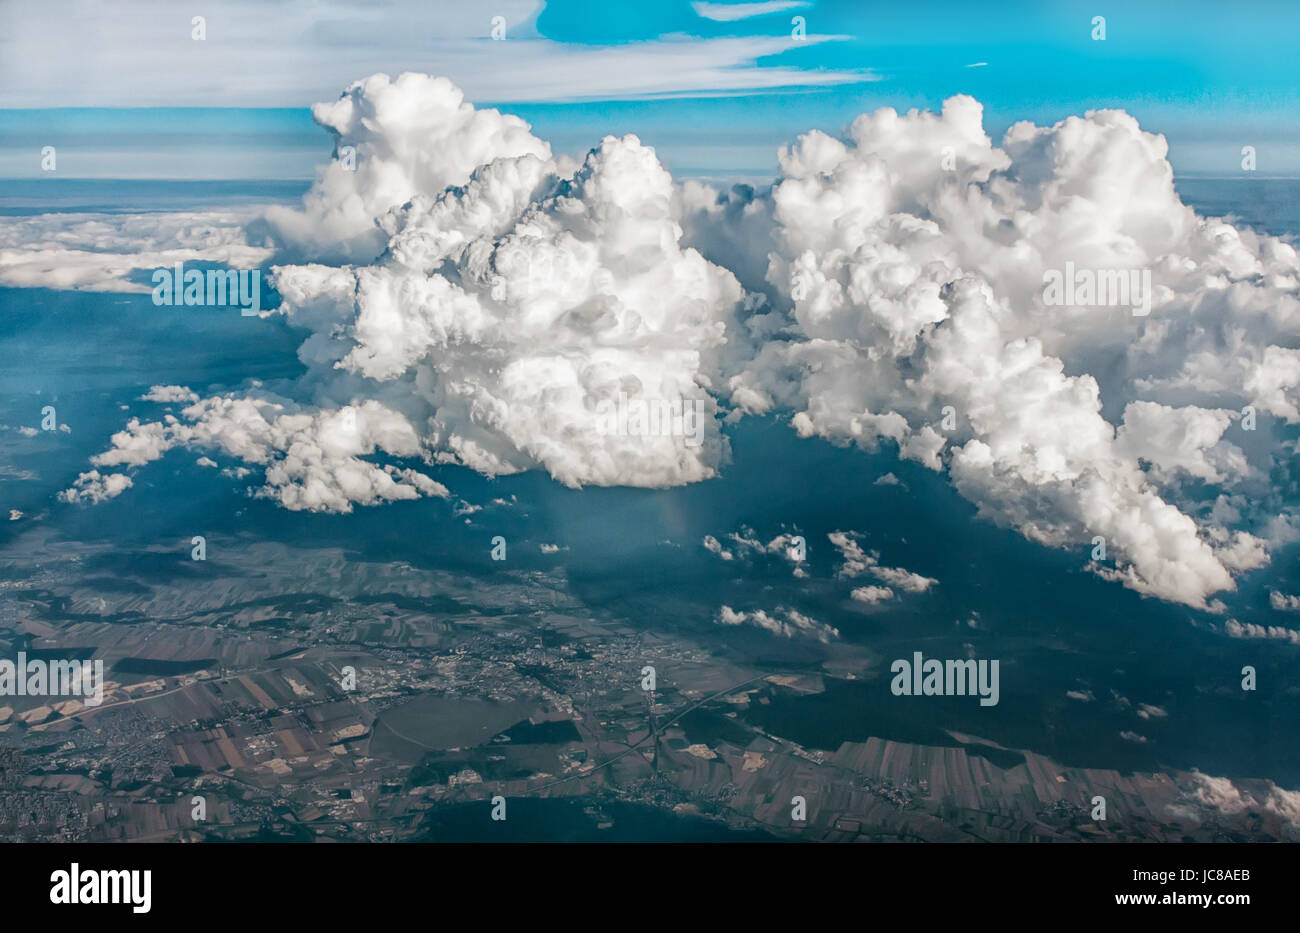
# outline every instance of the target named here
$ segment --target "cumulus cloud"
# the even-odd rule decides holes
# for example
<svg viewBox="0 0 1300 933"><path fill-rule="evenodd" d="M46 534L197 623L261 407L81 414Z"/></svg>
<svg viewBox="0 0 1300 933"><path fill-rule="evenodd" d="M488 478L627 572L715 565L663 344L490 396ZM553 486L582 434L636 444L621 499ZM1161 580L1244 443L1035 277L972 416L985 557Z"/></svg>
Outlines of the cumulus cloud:
<svg viewBox="0 0 1300 933"><path fill-rule="evenodd" d="M1288 422L1300 422L1295 405L1300 269L1294 248L1282 241L1195 216L1174 191L1165 141L1120 111L1097 111L1047 127L1016 123L996 147L984 133L979 103L955 96L936 114L883 109L857 118L841 139L813 131L780 153L781 175L768 193L742 189L725 194L688 184L682 197L687 229L710 257L727 258L748 290L765 295L767 310L746 323L765 339L754 359L724 387L739 413L790 411L796 433L871 450L889 442L905 457L946 473L983 516L1048 547L1080 547L1094 536L1105 537L1113 564L1094 570L1146 594L1207 609L1211 594L1234 587L1233 574L1265 562L1266 546L1246 529L1226 529L1181 500L1184 477L1243 488L1256 476L1238 442L1245 405ZM1150 272L1152 312L1144 317L1122 307L1046 303L1044 276L1067 265L1101 272ZM1102 414L1107 407L1122 415L1119 429Z"/></svg>
<svg viewBox="0 0 1300 933"><path fill-rule="evenodd" d="M474 170L497 159L513 159L530 154L540 161L550 159L550 146L532 135L523 119L491 109L478 109L465 101L462 91L446 78L406 72L394 80L380 73L351 85L338 100L313 105L312 118L334 137L336 156L349 147L347 158L337 158L320 169L301 209L274 207L266 213L274 243L312 259L370 261L382 251L388 239L376 220L417 195L438 195L451 186L465 185ZM490 210L493 205L482 196L465 213Z"/></svg>
<svg viewBox="0 0 1300 933"><path fill-rule="evenodd" d="M117 496L133 485L131 478L124 474L112 474L102 475L96 470L80 473L72 487L58 494L61 500L70 503L82 503L97 504Z"/></svg>
<svg viewBox="0 0 1300 933"><path fill-rule="evenodd" d="M1275 590L1270 592L1269 597L1270 605L1274 610L1281 611L1300 611L1300 596L1285 594Z"/></svg>
<svg viewBox="0 0 1300 933"><path fill-rule="evenodd" d="M111 448L91 459L95 466L141 466L160 458L175 447L211 448L264 468L265 484L256 492L292 510L350 512L354 503L366 505L425 496L448 497L448 489L421 472L388 464L380 466L360 458L382 452L402 459L422 456L422 442L406 418L373 400L323 411L305 411L283 399L226 395L204 399L182 410L181 418L169 415L161 423L130 420L124 430L113 435ZM131 484L128 478L124 486L106 494L111 497Z"/></svg>
<svg viewBox="0 0 1300 933"><path fill-rule="evenodd" d="M727 327L742 298L735 276L679 244L671 177L636 137L606 138L579 167L564 168L519 119L471 107L447 80L406 74L394 82L381 75L353 85L337 103L316 107L316 118L358 151L356 173L331 162L297 211L274 209L263 232L280 246L331 262L353 257L369 264L336 266L316 262L275 268L283 315L308 334L298 354L312 371L297 402L257 392L204 399L183 411L184 421L130 422L95 465L143 464L172 447L213 445L268 472L263 493L291 508L346 510L353 504L447 493L420 473L373 465L358 458L375 452L464 465L491 476L541 468L566 485L673 486L715 476L728 451L708 388L717 380ZM631 402L702 412L698 432L644 431L608 415L613 407Z"/></svg>
<svg viewBox="0 0 1300 933"><path fill-rule="evenodd" d="M393 83L382 77L353 86L340 109L325 117L346 132L382 133L383 124L357 114L418 108L424 115L412 130L404 124L369 144L370 174L392 182L382 191L356 173L329 170L309 199L305 231L331 230L358 256L384 244L362 220L377 212L387 243L383 258L365 266L296 265L275 270L289 322L313 332L299 354L330 382L331 396L363 390L409 412L434 455L493 476L542 467L564 485L671 486L711 478L726 456L726 442L712 416L717 406L708 389L716 380L728 322L742 297L734 276L678 243L682 233L672 216L673 184L651 151L633 137L607 138L569 175L517 119L459 104L459 92L446 81L407 75ZM643 430L610 414L631 403L701 412L700 433ZM333 209L341 185L354 212L320 221L311 205ZM411 172L406 166L413 151L430 164ZM282 230L294 229L285 216L276 216Z"/></svg>
<svg viewBox="0 0 1300 933"><path fill-rule="evenodd" d="M839 138L814 130L779 153L780 174L768 190L677 185L637 137L605 138L577 166L556 158L519 118L471 106L451 82L421 75L373 76L313 110L316 119L357 156L353 172L339 158L324 167L300 209L274 209L249 236L295 261L275 268L282 315L305 335L299 354L309 374L278 397L257 389L193 402L180 420L130 424L94 465L141 464L173 446L212 446L268 472L263 492L294 508L335 508L446 492L412 467L369 463L370 454L466 466L490 476L541 468L562 484L664 487L713 478L730 455L720 418L784 415L797 435L875 451L883 444L948 478L985 518L1048 547L1084 549L1103 536L1108 556L1091 569L1145 594L1209 610L1240 574L1267 563L1269 546L1294 537L1295 511L1268 482L1288 448L1249 443L1248 432L1300 424L1300 261L1289 243L1194 214L1175 194L1165 141L1120 111L1096 111L1046 127L1016 123L996 146L984 131L979 102L954 96L939 113L881 111L858 117ZM1151 275L1149 315L1121 306L1046 302L1044 276L1067 268ZM702 432L631 430L608 411L627 402L702 412ZM841 546L846 579L867 574L892 591L923 592L934 580L882 565L855 543ZM745 552L740 543L705 539L733 558Z"/></svg>
<svg viewBox="0 0 1300 933"><path fill-rule="evenodd" d="M723 547L719 541L711 535L706 535L702 540L702 546L725 561L731 561L735 559L734 553Z"/></svg>
<svg viewBox="0 0 1300 933"><path fill-rule="evenodd" d="M144 401L151 401L161 403L182 403L191 404L199 400L199 395L188 387L173 385L155 385L140 399Z"/></svg>
<svg viewBox="0 0 1300 933"><path fill-rule="evenodd" d="M748 611L737 611L725 605L720 608L716 621L722 626L739 626L744 625L757 627L783 638L809 637L826 644L840 635L836 628L818 622L795 610L779 608L770 614L762 610Z"/></svg>
<svg viewBox="0 0 1300 933"><path fill-rule="evenodd" d="M893 590L887 587L877 586L869 586L854 588L849 595L853 600L873 605L886 600L892 599L895 595Z"/></svg>
<svg viewBox="0 0 1300 933"><path fill-rule="evenodd" d="M1168 717L1168 711L1159 706L1148 704L1139 704L1137 711L1137 716L1145 720L1158 719L1163 719Z"/></svg>
<svg viewBox="0 0 1300 933"><path fill-rule="evenodd" d="M1264 802L1264 806L1266 810L1281 818L1287 825L1293 828L1300 828L1300 791L1291 791L1272 785Z"/></svg>
<svg viewBox="0 0 1300 933"><path fill-rule="evenodd" d="M750 560L759 555L769 555L781 557L791 566L793 577L806 578L808 574L804 566L807 554L807 545L802 536L786 533L779 534L764 543L750 527L742 526L739 531L730 533L726 536L731 546L726 546L712 535L706 535L701 542L703 547L725 561Z"/></svg>
<svg viewBox="0 0 1300 933"><path fill-rule="evenodd" d="M1243 623L1235 619L1229 619L1224 624L1224 630L1230 637L1237 638L1262 639L1280 641L1294 645L1300 645L1300 630L1292 629L1282 626L1267 626L1249 622Z"/></svg>
<svg viewBox="0 0 1300 933"><path fill-rule="evenodd" d="M1249 806L1255 805L1251 797L1244 795L1228 778L1217 778L1198 772L1193 772L1195 786L1193 796L1199 803L1230 815L1241 813Z"/></svg>
<svg viewBox="0 0 1300 933"><path fill-rule="evenodd" d="M900 568L884 566L879 563L879 554L875 552L865 552L858 542L859 536L853 532L833 532L828 535L829 540L840 552L843 562L836 574L844 579L870 575L895 588L908 593L924 592L940 581Z"/></svg>
<svg viewBox="0 0 1300 933"><path fill-rule="evenodd" d="M1262 786L1254 794L1237 786L1231 779L1214 777L1194 770L1190 797L1205 808L1230 816L1238 815L1248 810L1260 810L1279 819L1291 829L1300 828L1300 791L1291 791L1280 787L1270 781L1256 782Z"/></svg>
<svg viewBox="0 0 1300 933"><path fill-rule="evenodd" d="M1190 405L1178 408L1147 401L1135 401L1126 406L1116 440L1116 448L1122 455L1147 460L1152 464L1151 476L1167 481L1178 471L1210 483L1222 483L1243 479L1249 472L1249 466L1242 449L1228 442L1220 443L1222 436L1233 421L1234 413L1226 410L1209 410Z"/></svg>

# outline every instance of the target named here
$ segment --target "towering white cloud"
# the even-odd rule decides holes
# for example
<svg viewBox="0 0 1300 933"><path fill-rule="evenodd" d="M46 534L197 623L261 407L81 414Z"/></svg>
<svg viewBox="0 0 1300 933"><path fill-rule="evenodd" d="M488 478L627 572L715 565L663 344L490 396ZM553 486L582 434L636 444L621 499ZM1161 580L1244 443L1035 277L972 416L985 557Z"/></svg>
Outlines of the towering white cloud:
<svg viewBox="0 0 1300 933"><path fill-rule="evenodd" d="M390 236L384 258L372 265L339 269L315 265L279 268L275 278L291 321L313 331L300 354L320 375L332 399L359 392L392 401L418 425L430 454L493 475L540 467L564 484L671 486L710 478L724 457L725 442L712 417L716 406L708 390L718 378L718 357L742 291L732 274L679 245L680 229L672 218L672 179L635 137L606 138L571 177L564 177L554 162L527 155L499 159L477 171L467 185L416 197L382 219ZM650 409L683 413L676 420L633 417Z"/></svg>
<svg viewBox="0 0 1300 933"><path fill-rule="evenodd" d="M461 90L445 78L406 72L394 80L381 73L353 83L337 101L313 105L313 119L335 137L335 159L321 168L301 210L276 207L266 213L275 241L308 258L371 261L383 248L387 240L376 219L418 194L437 194L450 186L465 184L474 170L497 159L529 155L549 160L550 146L533 136L523 119L491 109L478 109L465 101Z"/></svg>
<svg viewBox="0 0 1300 933"><path fill-rule="evenodd" d="M269 219L273 242L327 260L348 256L375 261L353 265L302 264L276 267L273 276L290 323L308 332L298 354L310 371L284 398L256 387L244 394L202 400L163 422L131 423L96 465L139 464L176 445L214 446L268 470L265 492L292 508L346 510L352 502L368 503L429 493L427 476L382 469L357 458L377 451L431 463L456 462L491 475L541 468L566 485L672 486L710 478L727 455L713 397L727 332L743 296L735 276L679 244L672 179L636 137L607 138L577 167L560 165L519 119L464 105L459 91L445 80L407 74L393 82L381 75L358 83L336 104L316 107L316 118L356 150L356 172L331 162L299 211L272 210Z"/></svg>
<svg viewBox="0 0 1300 933"><path fill-rule="evenodd" d="M957 96L937 114L883 110L856 119L843 140L812 131L781 154L781 176L768 194L715 196L698 186L682 192L687 227L712 257L730 256L749 242L751 258L735 266L747 288L767 294L769 311L750 320L751 331L769 337L751 363L729 380L727 393L740 412L792 411L795 431L873 450L883 441L894 442L903 456L948 472L958 489L988 517L1046 545L1084 549L1095 536L1106 539L1110 560L1097 571L1155 596L1206 608L1210 595L1234 587L1233 574L1267 560L1262 541L1179 507L1168 487L1183 476L1226 485L1248 481L1253 471L1237 442L1244 405L1295 422L1293 344L1300 335L1299 263L1288 244L1196 216L1175 195L1163 138L1143 132L1128 114L1102 110L1046 128L1017 123L997 149L982 131L979 103ZM1108 274L1151 273L1151 316L1080 300L1061 306L1044 301L1044 273L1071 269ZM1124 417L1120 435L1102 412L1108 404Z"/></svg>
<svg viewBox="0 0 1300 933"><path fill-rule="evenodd" d="M354 84L337 103L316 106L316 119L355 153L355 172L342 157L325 167L300 210L273 210L255 236L306 261L274 270L284 315L306 335L299 354L309 373L295 384L199 400L174 419L129 426L95 465L131 465L173 445L213 446L267 470L266 492L291 507L331 509L441 491L408 463L379 468L364 458L376 452L428 464L453 461L490 475L541 468L563 484L670 486L714 477L728 453L714 413L787 415L797 435L876 450L882 443L948 477L985 517L1045 545L1090 551L1094 537L1106 540L1106 556L1093 569L1143 593L1208 609L1241 573L1268 561L1266 535L1292 534L1294 504L1279 500L1267 477L1287 449L1263 441L1279 425L1300 424L1300 262L1290 244L1194 214L1175 194L1164 141L1121 112L1099 111L1046 127L1017 123L996 147L984 132L979 103L956 96L938 114L882 110L857 118L841 140L814 130L780 153L780 175L769 190L720 193L694 182L678 188L650 150L633 137L603 139L579 167L560 163L518 118L471 107L445 79L376 76ZM1126 304L1068 291L1063 302L1045 300L1044 277L1072 270L1143 289ZM894 590L916 588L913 575L871 573ZM626 418L628 408L669 412L663 419Z"/></svg>

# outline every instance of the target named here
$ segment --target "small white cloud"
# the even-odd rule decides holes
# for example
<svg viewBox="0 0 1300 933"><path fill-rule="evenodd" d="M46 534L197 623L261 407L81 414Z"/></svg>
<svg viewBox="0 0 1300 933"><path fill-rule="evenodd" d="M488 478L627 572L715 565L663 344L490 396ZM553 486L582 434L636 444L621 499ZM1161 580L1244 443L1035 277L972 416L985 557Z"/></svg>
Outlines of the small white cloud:
<svg viewBox="0 0 1300 933"><path fill-rule="evenodd" d="M850 594L853 600L873 605L886 600L893 598L895 594L891 588L873 585L853 589Z"/></svg>
<svg viewBox="0 0 1300 933"><path fill-rule="evenodd" d="M1167 710L1159 706L1147 704L1139 704L1137 711L1137 715L1144 720L1159 719L1167 718L1168 714Z"/></svg>
<svg viewBox="0 0 1300 933"><path fill-rule="evenodd" d="M1300 611L1300 596L1284 594L1275 590L1270 592L1269 600L1271 606L1274 610L1281 611L1295 612Z"/></svg>
<svg viewBox="0 0 1300 933"><path fill-rule="evenodd" d="M940 581L900 568L884 566L879 563L879 556L877 552L866 553L858 542L859 535L854 532L833 532L828 535L829 540L840 551L843 562L837 574L843 578L853 578L868 574L889 585L908 593L922 593Z"/></svg>
<svg viewBox="0 0 1300 933"><path fill-rule="evenodd" d="M1300 630L1290 629L1283 626L1266 626L1253 623L1242 623L1235 619L1229 619L1224 624L1224 630L1230 637L1237 638L1264 639L1281 641L1300 646Z"/></svg>
<svg viewBox="0 0 1300 933"><path fill-rule="evenodd" d="M715 554L725 561L730 561L734 560L734 554L730 551L724 548L718 540L711 535L706 535L702 541L702 545L707 550Z"/></svg>
<svg viewBox="0 0 1300 933"><path fill-rule="evenodd" d="M123 474L110 474L102 476L96 469L80 474L72 487L60 493L58 499L70 503L83 503L98 504L119 495L133 485L131 478Z"/></svg>
<svg viewBox="0 0 1300 933"><path fill-rule="evenodd" d="M728 549L717 538L707 534L701 542L704 547L725 561L742 560L749 561L758 555L771 555L783 558L791 567L792 576L804 580L809 576L805 565L808 548L802 536L790 533L780 533L765 543L752 529L743 525L739 531L729 533L727 537L734 547Z"/></svg>
<svg viewBox="0 0 1300 933"><path fill-rule="evenodd" d="M750 612L733 610L730 606L723 605L715 619L718 624L726 626L737 626L746 625L760 628L774 635L787 638L812 637L823 644L839 637L838 629L818 622L796 611L779 608L773 613L760 610Z"/></svg>
<svg viewBox="0 0 1300 933"><path fill-rule="evenodd" d="M150 401L160 403L181 403L190 404L199 401L199 395L187 387L176 385L156 385L151 387L149 391L141 397L140 401Z"/></svg>

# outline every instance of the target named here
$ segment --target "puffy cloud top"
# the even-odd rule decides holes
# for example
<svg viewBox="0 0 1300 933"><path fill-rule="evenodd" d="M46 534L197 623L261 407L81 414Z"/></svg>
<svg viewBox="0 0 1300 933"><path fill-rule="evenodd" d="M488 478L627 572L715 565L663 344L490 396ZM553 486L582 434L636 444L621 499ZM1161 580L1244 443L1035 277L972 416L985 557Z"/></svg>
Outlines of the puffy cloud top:
<svg viewBox="0 0 1300 933"><path fill-rule="evenodd" d="M1096 535L1107 540L1109 560L1095 569L1145 593L1206 608L1213 593L1234 587L1232 573L1266 561L1263 541L1180 508L1178 480L1189 477L1228 486L1248 482L1254 472L1234 438L1244 405L1295 422L1293 354L1300 322L1295 251L1286 243L1195 216L1174 191L1164 138L1143 132L1128 114L1101 110L1048 127L1016 124L997 149L983 133L979 103L957 96L938 114L884 110L857 118L842 140L812 131L781 153L781 176L767 195L707 197L698 190L684 192L685 223L711 256L736 248L719 228L740 226L767 260L745 265L742 282L769 298L769 312L750 320L750 330L770 337L726 389L740 412L790 410L797 433L874 449L883 439L896 443L902 455L947 472L984 515L1046 545L1086 549ZM1133 313L1137 299L1119 306L1088 300L1049 302L1043 283L1073 270L1139 283L1149 276L1149 317ZM1124 416L1120 434L1102 412L1108 403Z"/></svg>
<svg viewBox="0 0 1300 933"><path fill-rule="evenodd" d="M406 72L394 80L380 73L352 84L337 101L313 105L313 119L335 137L336 159L321 168L301 210L273 209L267 216L277 240L311 258L370 260L382 250L386 241L375 225L376 218L418 194L464 184L475 169L498 158L532 155L546 160L550 157L549 145L533 136L524 120L492 109L477 109L465 101L462 91L446 78Z"/></svg>
<svg viewBox="0 0 1300 933"><path fill-rule="evenodd" d="M174 445L210 446L267 469L266 493L293 508L332 508L447 492L419 471L361 460L379 451L395 458L460 463L490 475L542 468L562 484L666 486L711 478L728 456L715 414L783 413L798 434L874 450L882 443L949 478L983 515L1045 545L1089 551L1096 536L1107 545L1094 570L1146 594L1210 610L1237 575L1268 560L1259 509L1295 524L1266 482L1275 455L1244 432L1300 422L1300 262L1289 243L1196 215L1177 198L1164 140L1119 111L1096 111L1046 127L1016 123L998 146L984 133L979 102L955 96L937 114L884 109L856 118L841 138L811 131L780 152L780 174L770 189L718 192L695 182L679 187L637 137L606 138L578 165L561 164L518 118L472 107L447 80L412 74L364 79L313 114L336 138L339 157L322 169L302 208L268 213L263 234L286 255L309 261L276 267L281 312L306 334L299 353L309 372L282 397L260 389L194 402L176 419L128 426L94 465L138 465ZM863 560L863 569L894 590L922 589L934 581ZM1071 285L1055 295L1044 287L1055 276Z"/></svg>

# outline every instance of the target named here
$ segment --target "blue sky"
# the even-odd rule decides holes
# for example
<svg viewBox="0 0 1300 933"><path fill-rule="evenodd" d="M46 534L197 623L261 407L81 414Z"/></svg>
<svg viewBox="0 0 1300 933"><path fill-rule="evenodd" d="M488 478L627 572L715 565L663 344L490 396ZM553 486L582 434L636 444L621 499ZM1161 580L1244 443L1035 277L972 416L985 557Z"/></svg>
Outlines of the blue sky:
<svg viewBox="0 0 1300 933"><path fill-rule="evenodd" d="M1300 33L1300 4L1279 2L1150 4L1039 2L889 4L832 0L732 4L499 0L484 7L399 0L359 6L328 0L232 1L205 4L205 40L194 41L190 10L156 0L126 0L108 7L87 1L55 4L10 0L0 8L0 177L37 177L41 146L59 147L59 177L306 178L331 147L311 122L305 106L335 96L350 80L377 71L426 70L455 79L475 103L503 105L525 117L561 151L579 154L606 133L637 132L680 174L762 178L773 172L776 147L811 126L835 132L858 113L881 106L937 108L951 93L970 93L986 105L986 126L996 137L1015 119L1049 122L1096 107L1123 107L1169 139L1178 171L1236 174L1244 144L1257 147L1259 175L1300 175L1295 39ZM505 17L506 40L491 40L492 17ZM1092 39L1094 16L1106 16L1106 40ZM793 16L804 17L807 38L791 37Z"/></svg>

